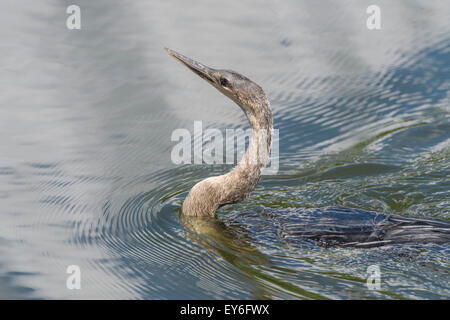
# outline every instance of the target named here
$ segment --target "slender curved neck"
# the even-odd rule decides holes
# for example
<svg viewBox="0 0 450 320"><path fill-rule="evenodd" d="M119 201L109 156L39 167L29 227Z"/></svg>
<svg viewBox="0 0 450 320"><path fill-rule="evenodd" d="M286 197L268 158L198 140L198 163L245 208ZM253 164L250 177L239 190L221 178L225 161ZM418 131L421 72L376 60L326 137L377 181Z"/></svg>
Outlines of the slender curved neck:
<svg viewBox="0 0 450 320"><path fill-rule="evenodd" d="M242 159L236 167L227 174L217 177L222 185L222 197L221 195L219 206L226 204L239 202L246 198L254 189L261 176L261 173L269 157L270 147L272 135L272 128L266 129L256 128L258 129L252 128L252 134L248 148Z"/></svg>
<svg viewBox="0 0 450 320"><path fill-rule="evenodd" d="M245 154L237 166L230 172L224 175L236 180L242 187L247 185L252 187L251 192L261 176L261 172L265 165L269 157L272 135L272 127L264 128L256 127L252 125L252 134L248 148Z"/></svg>
<svg viewBox="0 0 450 320"><path fill-rule="evenodd" d="M247 106L240 106L246 114L252 129L252 134L248 148L242 159L236 167L228 173L220 176L211 177L201 181L193 187L184 202L182 210L185 215L194 216L213 216L218 207L228 204L239 202L246 198L254 189L260 178L263 169L269 157L273 129L271 108L268 101L264 96L264 100L256 102L251 109ZM245 110L257 110L250 113Z"/></svg>
<svg viewBox="0 0 450 320"><path fill-rule="evenodd" d="M249 192L253 190L261 175L261 172L265 165L269 157L273 129L272 114L268 100L264 96L264 99L258 102L253 104L252 109L247 106L241 106L246 115L252 130L249 146L244 156L237 166L229 173L224 175L236 180L243 186L248 186ZM255 110L253 113L246 110ZM242 190L241 186L238 190ZM235 171L238 175L234 174Z"/></svg>

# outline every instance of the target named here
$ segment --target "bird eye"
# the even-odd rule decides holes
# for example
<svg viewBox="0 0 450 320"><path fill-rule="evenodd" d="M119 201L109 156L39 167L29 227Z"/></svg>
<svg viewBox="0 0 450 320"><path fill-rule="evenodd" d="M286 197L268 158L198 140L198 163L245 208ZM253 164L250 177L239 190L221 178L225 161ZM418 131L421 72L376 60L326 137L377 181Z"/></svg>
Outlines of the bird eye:
<svg viewBox="0 0 450 320"><path fill-rule="evenodd" d="M220 85L224 87L229 87L229 82L226 78L222 77L220 79Z"/></svg>

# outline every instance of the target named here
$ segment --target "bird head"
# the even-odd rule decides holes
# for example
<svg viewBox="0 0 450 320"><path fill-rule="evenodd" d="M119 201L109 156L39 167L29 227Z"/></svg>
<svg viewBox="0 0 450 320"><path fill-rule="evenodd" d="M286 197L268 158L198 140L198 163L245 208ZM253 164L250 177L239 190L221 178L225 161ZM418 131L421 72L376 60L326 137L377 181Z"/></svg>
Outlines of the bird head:
<svg viewBox="0 0 450 320"><path fill-rule="evenodd" d="M268 101L261 87L246 77L234 71L230 70L217 69L211 68L185 56L167 48L164 49L173 57L216 88L216 89L239 105L246 114L249 119L254 118L260 110L257 109L266 104L268 109Z"/></svg>

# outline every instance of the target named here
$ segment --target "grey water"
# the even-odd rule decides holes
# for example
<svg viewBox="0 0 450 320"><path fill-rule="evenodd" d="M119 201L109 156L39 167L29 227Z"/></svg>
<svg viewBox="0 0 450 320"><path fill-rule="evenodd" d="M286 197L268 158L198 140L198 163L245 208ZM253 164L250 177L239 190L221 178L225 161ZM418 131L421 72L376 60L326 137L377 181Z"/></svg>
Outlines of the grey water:
<svg viewBox="0 0 450 320"><path fill-rule="evenodd" d="M450 219L450 99L450 3L446 1L376 1L381 10L381 30L369 30L366 26L368 1L195 1L50 1L1 0L0 5L0 195L0 298L16 299L450 299L450 244L402 245L366 249L323 246L313 241L291 242L281 237L276 223L283 212L338 206L412 217ZM273 109L275 129L279 129L279 173L263 176L255 191L245 202L220 208L217 219L186 221L180 214L181 203L191 187L200 179L229 171L232 165L175 165L171 160L172 132L180 127L192 131L194 121L202 120L204 128L248 128L247 121L238 107L166 54L163 47L169 47L210 66L236 70L263 86ZM73 3L81 7L81 30L68 30L66 8ZM81 289L67 289L67 268L73 264L81 269ZM379 266L381 287L372 291L366 285L368 266Z"/></svg>

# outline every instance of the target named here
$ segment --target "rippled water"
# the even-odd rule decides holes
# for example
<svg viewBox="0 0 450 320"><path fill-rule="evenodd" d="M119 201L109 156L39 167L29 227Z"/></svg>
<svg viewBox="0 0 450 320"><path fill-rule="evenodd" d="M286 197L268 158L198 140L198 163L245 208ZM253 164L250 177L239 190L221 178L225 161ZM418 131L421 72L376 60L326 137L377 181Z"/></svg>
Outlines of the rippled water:
<svg viewBox="0 0 450 320"><path fill-rule="evenodd" d="M149 298L165 299L244 298L419 298L450 299L449 245L411 245L365 249L326 247L308 241L293 243L281 238L276 225L285 210L341 206L407 216L449 219L450 129L449 119L450 55L450 10L449 1L378 1L382 15L382 30L370 31L365 26L369 1L314 2L310 1L170 2L157 1L77 1L82 11L82 30L70 31L65 28L66 8L71 3L64 1L43 1L3 0L0 4L1 37L0 114L0 298ZM192 130L194 120L203 120L204 128L247 128L246 119L236 106L167 56L165 45L214 67L233 69L253 79L265 89L273 108L275 129L279 129L280 169L277 175L264 176L251 197L239 204L222 207L218 212L219 219L186 219L180 216L181 203L192 185L204 177L225 172L232 166L187 165L177 166L170 162L171 134L177 127ZM66 289L66 267L78 264L82 277L82 290ZM366 289L367 268L371 264L380 266L382 283L379 292Z"/></svg>

